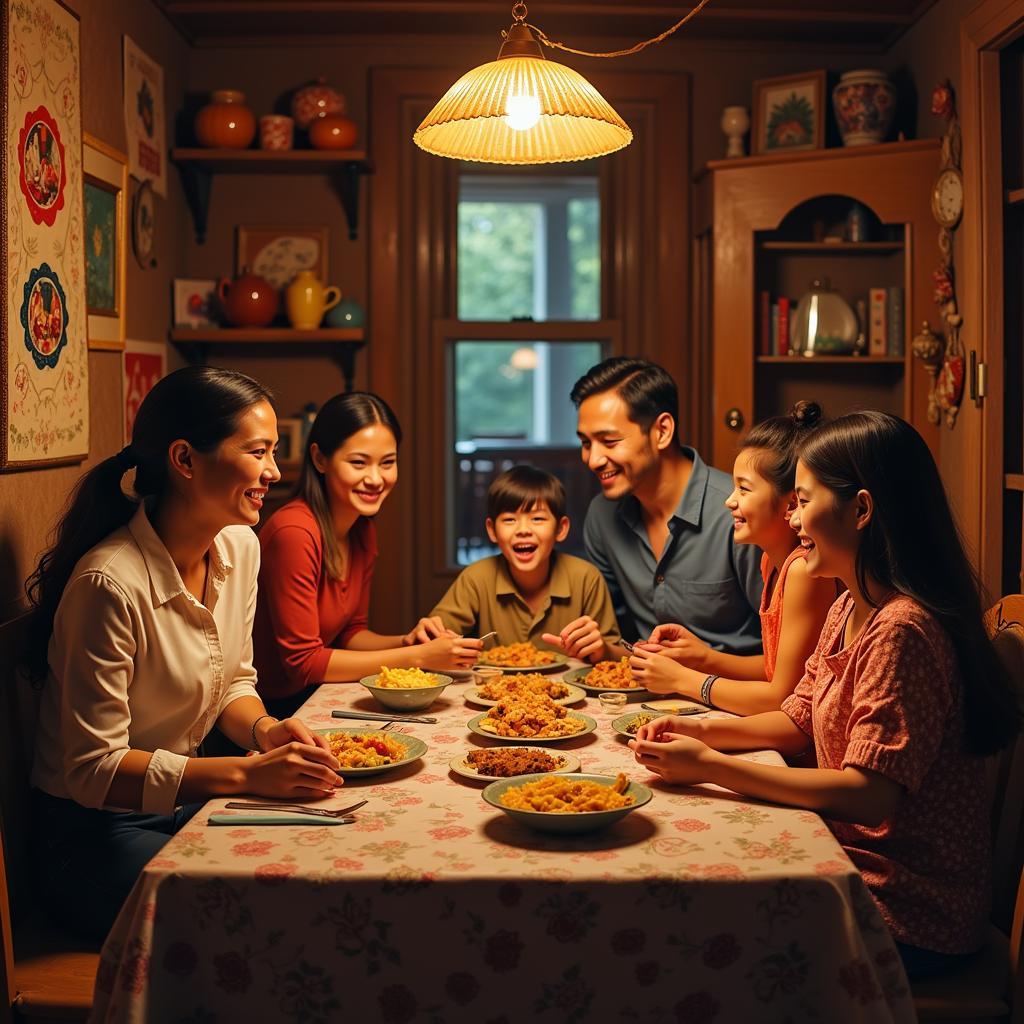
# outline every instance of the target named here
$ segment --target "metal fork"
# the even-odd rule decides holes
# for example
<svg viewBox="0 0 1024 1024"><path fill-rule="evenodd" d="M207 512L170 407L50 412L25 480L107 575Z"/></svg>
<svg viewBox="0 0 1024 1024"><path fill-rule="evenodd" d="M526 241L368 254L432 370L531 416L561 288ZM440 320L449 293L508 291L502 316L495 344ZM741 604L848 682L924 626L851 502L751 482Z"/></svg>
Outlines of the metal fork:
<svg viewBox="0 0 1024 1024"><path fill-rule="evenodd" d="M287 811L291 813L299 812L316 816L332 818L342 818L365 805L369 801L363 800L348 807L340 809L327 809L298 804L233 801L227 803L225 808L236 809L247 809L276 810Z"/></svg>

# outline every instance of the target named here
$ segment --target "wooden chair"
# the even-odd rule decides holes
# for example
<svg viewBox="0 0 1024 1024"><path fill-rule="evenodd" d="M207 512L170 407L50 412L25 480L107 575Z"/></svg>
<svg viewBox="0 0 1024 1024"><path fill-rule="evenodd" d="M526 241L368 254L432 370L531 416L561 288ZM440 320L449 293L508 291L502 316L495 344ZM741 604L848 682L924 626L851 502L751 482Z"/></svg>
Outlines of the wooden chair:
<svg viewBox="0 0 1024 1024"><path fill-rule="evenodd" d="M982 950L961 970L948 977L918 982L912 986L918 1019L969 1022L993 1020L1024 1024L1024 825L1024 738L1018 738L1015 744L991 762L990 779L993 790L993 913L988 935ZM986 614L986 623L1000 657L1024 694L1024 595L1013 595L1003 598Z"/></svg>
<svg viewBox="0 0 1024 1024"><path fill-rule="evenodd" d="M31 749L39 696L16 672L15 665L24 633L25 617L0 627L0 836L0 983L3 997L0 1001L0 1023L86 1020L92 1005L93 989L99 959L96 947L47 925L33 904L29 882L29 833L28 808Z"/></svg>

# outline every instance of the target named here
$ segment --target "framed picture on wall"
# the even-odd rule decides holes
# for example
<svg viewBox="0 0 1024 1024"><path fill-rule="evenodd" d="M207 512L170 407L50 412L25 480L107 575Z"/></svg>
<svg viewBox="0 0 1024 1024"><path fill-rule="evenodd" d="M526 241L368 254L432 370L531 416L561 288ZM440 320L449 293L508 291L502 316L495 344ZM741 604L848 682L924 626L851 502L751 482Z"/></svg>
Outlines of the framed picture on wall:
<svg viewBox="0 0 1024 1024"><path fill-rule="evenodd" d="M123 349L125 336L125 257L127 241L126 197L127 193L127 159L124 154L86 133L83 137L83 182L86 297L88 320L88 344L91 349Z"/></svg>
<svg viewBox="0 0 1024 1024"><path fill-rule="evenodd" d="M820 70L797 75L783 76L755 81L753 103L754 116L753 135L753 153L764 153L821 148L824 144L825 92L825 70Z"/></svg>
<svg viewBox="0 0 1024 1024"><path fill-rule="evenodd" d="M0 36L0 116L2 120L5 164L0 195L4 207L0 229L0 276L5 290L0 315L0 469L19 469L81 461L89 451L89 406L86 287L84 259L80 25L78 16L56 0L0 0L4 14Z"/></svg>
<svg viewBox="0 0 1024 1024"><path fill-rule="evenodd" d="M303 421L299 418L279 418L277 422L279 438L276 456L276 462L281 466L296 466L301 460L303 453Z"/></svg>
<svg viewBox="0 0 1024 1024"><path fill-rule="evenodd" d="M195 328L214 327L219 325L219 301L217 295L217 282L212 279L181 279L175 278L173 284L173 322L175 327L186 327Z"/></svg>
<svg viewBox="0 0 1024 1024"><path fill-rule="evenodd" d="M236 273L241 273L244 268L262 277L277 289L284 289L300 270L312 270L320 281L326 283L328 272L328 247L329 235L327 226L292 227L288 226L239 226L237 230Z"/></svg>
<svg viewBox="0 0 1024 1024"><path fill-rule="evenodd" d="M125 344L123 360L124 430L124 444L129 443L138 409L142 401L151 389L166 373L166 346L162 343L139 341L128 339Z"/></svg>

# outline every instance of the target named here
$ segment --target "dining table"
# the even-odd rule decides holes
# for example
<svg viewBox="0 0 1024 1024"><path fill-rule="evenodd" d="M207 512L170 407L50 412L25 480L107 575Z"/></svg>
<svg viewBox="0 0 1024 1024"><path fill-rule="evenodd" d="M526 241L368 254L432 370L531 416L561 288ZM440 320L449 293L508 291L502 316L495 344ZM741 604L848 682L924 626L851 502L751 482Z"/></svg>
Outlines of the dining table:
<svg viewBox="0 0 1024 1024"><path fill-rule="evenodd" d="M498 745L468 730L468 720L487 709L467 702L470 676L451 684L424 714L437 718L436 724L395 724L388 730L414 736L428 745L420 760L368 778L348 778L334 796L316 806L340 808L366 799L349 824L329 826L315 819L270 827L249 823L223 799L210 800L145 868L103 945L91 1021L202 1024L269 1021L472 1024L623 1022L634 1024L738 1022L900 1022L916 1020L907 979L891 935L857 869L817 813L763 803L712 786L672 787L637 764L626 742L610 725L622 711L606 712L593 696L574 707L598 722L594 732L545 749L578 756L582 772L626 776L651 788L653 800L601 831L573 836L535 832L482 800L483 785L450 771L451 760L469 750ZM313 729L365 726L332 718L332 710L385 711L359 683L322 685L297 713ZM212 815L239 814L238 826L209 824ZM782 764L775 751L737 755Z"/></svg>

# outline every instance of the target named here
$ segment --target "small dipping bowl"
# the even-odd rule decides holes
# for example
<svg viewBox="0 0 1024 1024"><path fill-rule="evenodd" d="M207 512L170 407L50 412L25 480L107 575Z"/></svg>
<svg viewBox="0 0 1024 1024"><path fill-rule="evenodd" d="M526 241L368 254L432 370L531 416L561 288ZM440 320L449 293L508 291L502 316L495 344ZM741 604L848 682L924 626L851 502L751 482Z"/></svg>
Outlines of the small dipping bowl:
<svg viewBox="0 0 1024 1024"><path fill-rule="evenodd" d="M598 699L604 711L611 713L621 711L627 702L627 693L616 691L598 693Z"/></svg>
<svg viewBox="0 0 1024 1024"><path fill-rule="evenodd" d="M492 667L476 667L473 671L473 679L474 683L477 687L481 687L488 683L495 682L504 674L500 668Z"/></svg>

